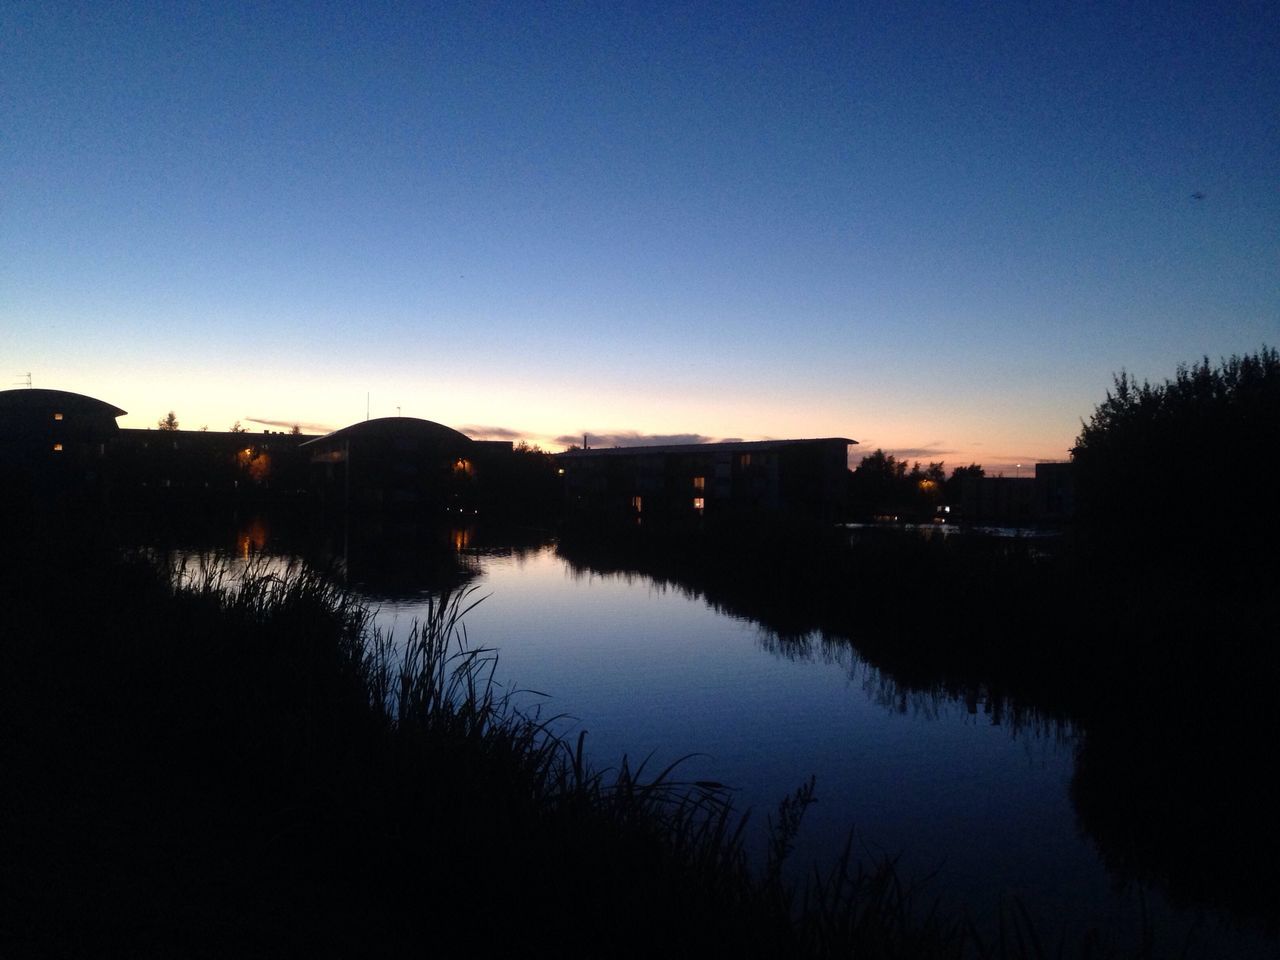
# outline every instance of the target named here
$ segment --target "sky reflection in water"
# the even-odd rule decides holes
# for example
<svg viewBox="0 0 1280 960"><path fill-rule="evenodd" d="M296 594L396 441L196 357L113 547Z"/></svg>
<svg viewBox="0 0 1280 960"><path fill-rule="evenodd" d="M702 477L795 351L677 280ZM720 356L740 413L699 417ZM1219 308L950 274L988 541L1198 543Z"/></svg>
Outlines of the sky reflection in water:
<svg viewBox="0 0 1280 960"><path fill-rule="evenodd" d="M878 672L860 662L848 647L824 646L816 636L798 652L751 623L718 613L702 602L638 576L574 574L549 546L528 554L484 557L476 595L486 598L466 618L470 640L500 650L498 675L506 684L547 693L543 714L568 714L565 731L588 730L588 749L597 765L614 765L625 753L633 763L653 752L653 772L686 754L697 753L678 768L684 779L717 779L735 787L740 806L754 808L758 826L779 799L814 774L819 801L806 816L794 863L830 862L852 826L866 849L902 856L907 872L944 871L939 880L977 908L1010 891L1051 910L1066 899L1101 922L1110 899L1105 874L1077 827L1068 794L1073 748L1069 732L1040 732L997 725L979 708L922 695L908 698L905 711L884 690ZM378 622L403 634L420 608L413 602L382 603Z"/></svg>

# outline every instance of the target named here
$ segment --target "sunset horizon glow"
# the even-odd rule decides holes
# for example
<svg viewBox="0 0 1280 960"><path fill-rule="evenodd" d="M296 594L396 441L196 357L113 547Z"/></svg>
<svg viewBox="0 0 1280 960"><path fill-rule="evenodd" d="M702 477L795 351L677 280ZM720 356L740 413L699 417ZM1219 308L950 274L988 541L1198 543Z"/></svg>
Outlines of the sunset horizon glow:
<svg viewBox="0 0 1280 960"><path fill-rule="evenodd" d="M335 427L399 412L483 436L561 448L566 437L740 439L851 437L851 464L878 448L910 461L1010 472L1017 463L1062 460L1118 372L1160 382L1181 364L1245 353L1280 340L1280 146L1280 12L1265 6L1037 10L878 3L798 9L748 3L729 11L665 4L499 10L462 4L356 10L341 5L236 3L190 8L13 3L0 14L0 82L6 110L5 207L0 225L0 373L7 382L90 394L129 411L120 425L147 429L173 409L184 429Z"/></svg>

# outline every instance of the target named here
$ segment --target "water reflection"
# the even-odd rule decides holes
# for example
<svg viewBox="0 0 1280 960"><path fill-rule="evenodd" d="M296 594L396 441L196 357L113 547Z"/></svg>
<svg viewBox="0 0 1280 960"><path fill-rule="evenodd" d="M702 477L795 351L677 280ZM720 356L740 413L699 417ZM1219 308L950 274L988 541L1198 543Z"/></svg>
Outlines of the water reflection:
<svg viewBox="0 0 1280 960"><path fill-rule="evenodd" d="M1169 603L1174 589L1145 583L1117 601L1096 590L1091 635L1081 631L1061 601L1090 597L1086 579L1060 583L1034 570L1048 555L1037 540L1019 561L1020 544L996 545L981 560L983 576L966 578L959 589L938 579L958 566L934 563L937 553L903 551L903 531L865 530L861 547L878 550L907 580L894 584L867 568L875 588L837 603L801 587L774 588L739 558L690 554L674 559L640 541L616 549L596 538L559 544L566 562L579 569L644 574L722 612L764 625L763 648L787 660L839 663L853 675L863 663L861 687L872 701L903 714L935 719L955 704L995 725L1072 744L1077 759L1069 791L1079 821L1117 882L1155 885L1177 906L1223 909L1247 924L1275 933L1280 889L1274 865L1280 855L1280 835L1273 812L1280 807L1275 777L1273 738L1280 725L1274 705L1274 658L1256 659L1270 644L1260 635L1255 603L1220 600L1217 606ZM947 644L948 628L961 640L966 617L980 629L1007 631L1013 640L995 647L1001 659L965 658L966 643ZM1122 611L1125 618L1148 617L1144 642L1136 642L1105 619ZM1035 624L1036 638L1022 655L1011 623ZM993 617L988 605L993 597L1013 613ZM824 572L801 559L797 566L820 580ZM1227 642L1207 650L1204 636L1221 636ZM1004 578L1017 589L1001 593ZM953 549L940 541L927 549Z"/></svg>
<svg viewBox="0 0 1280 960"><path fill-rule="evenodd" d="M851 822L887 852L917 851L905 861L925 873L944 860L955 897L981 907L1014 890L1048 916L1069 915L1091 923L1115 908L1110 883L1089 850L1096 848L1112 879L1153 885L1178 906L1223 908L1260 925L1275 924L1276 880L1264 872L1276 855L1276 792L1259 775L1271 754L1254 706L1203 716L1204 690L1174 686L1166 675L1108 698L1105 711L1066 674L1054 685L1018 682L991 665L948 654L944 627L904 627L900 618L852 602L804 603L796 585L759 586L736 560L714 564L526 531L368 521L316 529L254 518L240 520L225 550L237 559L307 557L395 616L410 616L423 598L473 582L492 595L468 623L472 636L501 650L503 677L555 694L553 707L579 716L603 761L656 749L704 751L689 770L742 785L742 803L764 808L816 771L822 801L813 812L799 853L816 860L840 844ZM1252 688L1236 675L1244 703L1253 704ZM1233 671L1222 665L1210 683L1226 684ZM920 652L922 629L937 633Z"/></svg>

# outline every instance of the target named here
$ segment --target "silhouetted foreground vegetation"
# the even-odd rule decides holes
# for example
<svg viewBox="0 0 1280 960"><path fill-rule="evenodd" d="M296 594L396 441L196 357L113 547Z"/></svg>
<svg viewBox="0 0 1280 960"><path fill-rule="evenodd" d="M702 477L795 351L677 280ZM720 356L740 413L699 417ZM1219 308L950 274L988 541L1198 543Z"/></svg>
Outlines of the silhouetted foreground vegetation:
<svg viewBox="0 0 1280 960"><path fill-rule="evenodd" d="M522 714L493 679L494 656L467 644L458 623L469 594L440 602L400 645L371 631L368 612L312 572L226 583L213 573L178 587L147 559L113 559L109 545L80 541L75 551L46 528L23 555L4 555L3 601L11 617L0 652L0 700L5 714L0 749L0 945L5 955L136 956L499 954L552 951L560 956L1043 956L1034 931L1016 907L1005 914L997 941L984 944L964 917L939 915L885 863L864 870L847 857L799 889L783 881L781 865L814 787L803 785L771 815L769 857L752 869L743 853L743 824L718 783L679 783L676 771L592 770L579 740L566 743L537 715ZM1100 955L1088 941L1068 955Z"/></svg>
<svg viewBox="0 0 1280 960"><path fill-rule="evenodd" d="M1134 545L1148 553L1147 561L1156 561L1167 546L1179 562L1194 560L1248 562L1251 551L1271 551L1280 528L1275 478L1268 459L1280 444L1280 353L1265 346L1255 353L1179 367L1174 377L1159 384L1137 383L1123 371L1083 428L1071 453L1076 470L1080 520L1083 528L1115 550ZM1224 547L1238 555L1221 557Z"/></svg>

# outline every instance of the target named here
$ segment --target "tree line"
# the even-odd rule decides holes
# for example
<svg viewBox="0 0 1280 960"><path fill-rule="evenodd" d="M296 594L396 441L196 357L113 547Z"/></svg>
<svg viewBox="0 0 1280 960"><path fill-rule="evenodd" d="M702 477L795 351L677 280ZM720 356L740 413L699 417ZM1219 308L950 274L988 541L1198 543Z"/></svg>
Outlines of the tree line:
<svg viewBox="0 0 1280 960"><path fill-rule="evenodd" d="M1071 453L1076 473L1079 523L1091 533L1114 541L1167 540L1187 546L1204 539L1269 541L1278 530L1273 459L1280 442L1280 354L1265 345L1255 353L1179 366L1173 378L1160 383L1139 382L1122 370L1081 431Z"/></svg>
<svg viewBox="0 0 1280 960"><path fill-rule="evenodd" d="M858 467L848 473L848 499L851 516L861 519L884 517L921 521L932 518L940 506L959 503L964 479L984 477L984 468L978 464L956 467L947 475L944 462L910 463L878 449L863 457Z"/></svg>

